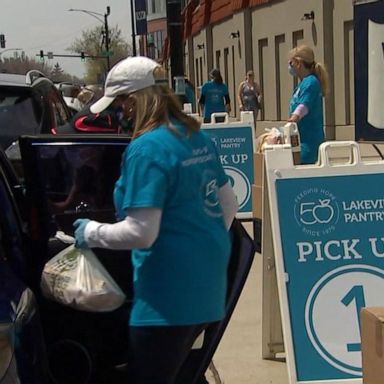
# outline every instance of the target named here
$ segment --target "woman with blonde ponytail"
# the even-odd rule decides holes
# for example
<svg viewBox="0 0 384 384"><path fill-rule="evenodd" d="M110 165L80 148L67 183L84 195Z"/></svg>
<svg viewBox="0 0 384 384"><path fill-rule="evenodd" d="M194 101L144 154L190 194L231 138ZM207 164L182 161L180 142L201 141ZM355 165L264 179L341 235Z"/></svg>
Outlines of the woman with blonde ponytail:
<svg viewBox="0 0 384 384"><path fill-rule="evenodd" d="M300 79L300 82L294 91L290 101L289 110L290 116L288 122L297 122L300 135L301 145L301 164L307 164L316 163L318 156L318 146L325 140L323 122L323 98L327 95L329 88L327 71L323 65L315 60L314 53L312 49L304 44L291 50L289 53L288 69L291 75L296 76Z"/></svg>

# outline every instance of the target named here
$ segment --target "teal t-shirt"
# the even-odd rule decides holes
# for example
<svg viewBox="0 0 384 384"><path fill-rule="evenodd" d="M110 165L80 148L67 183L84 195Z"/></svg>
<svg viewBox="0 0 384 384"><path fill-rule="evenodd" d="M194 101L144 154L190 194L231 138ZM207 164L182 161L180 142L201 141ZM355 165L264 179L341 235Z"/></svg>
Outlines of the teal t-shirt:
<svg viewBox="0 0 384 384"><path fill-rule="evenodd" d="M304 104L308 109L308 114L301 119L298 123L301 145L301 162L304 164L308 164L315 163L318 158L318 149L320 144L324 141L323 112L323 105L321 88L319 80L314 74L310 74L302 79L295 90L290 101L289 112L291 115L299 104Z"/></svg>
<svg viewBox="0 0 384 384"><path fill-rule="evenodd" d="M162 209L162 216L158 238L149 249L134 249L132 253L134 272L134 301L131 313L130 324L134 326L153 325L185 325L221 320L224 315L226 288L227 266L230 254L230 239L223 220L221 207L218 200L218 188L224 185L228 180L219 160L214 144L206 134L200 131L187 136L184 127L180 125L174 126L174 130L162 125L152 131L145 133L132 141L124 152L121 175L115 186L114 196L118 219L124 219L126 208L141 207L156 207Z"/></svg>
<svg viewBox="0 0 384 384"><path fill-rule="evenodd" d="M226 112L225 103L225 96L228 95L228 89L225 83L218 83L212 80L211 80L203 84L201 91L201 95L204 95L205 100L204 103L204 109L203 118L210 118L212 113L222 112Z"/></svg>

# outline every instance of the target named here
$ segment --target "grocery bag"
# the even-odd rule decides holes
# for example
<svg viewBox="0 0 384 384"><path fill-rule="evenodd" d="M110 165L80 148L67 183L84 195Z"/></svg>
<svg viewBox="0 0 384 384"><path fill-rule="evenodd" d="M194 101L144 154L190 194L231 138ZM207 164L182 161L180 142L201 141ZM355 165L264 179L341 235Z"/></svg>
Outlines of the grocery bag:
<svg viewBox="0 0 384 384"><path fill-rule="evenodd" d="M46 263L42 273L40 286L45 297L79 310L94 312L102 312L113 311L122 305L125 300L125 296L123 292L105 268L96 257L92 250L75 248L74 245L70 245L55 256Z"/></svg>

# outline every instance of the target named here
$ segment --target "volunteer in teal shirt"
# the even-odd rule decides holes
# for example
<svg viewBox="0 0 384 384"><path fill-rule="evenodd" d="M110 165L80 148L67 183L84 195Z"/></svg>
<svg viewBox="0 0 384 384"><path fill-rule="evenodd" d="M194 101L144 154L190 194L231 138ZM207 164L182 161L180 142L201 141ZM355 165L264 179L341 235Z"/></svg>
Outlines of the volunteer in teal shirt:
<svg viewBox="0 0 384 384"><path fill-rule="evenodd" d="M161 209L163 213L158 237L152 246L146 249L133 249L135 299L130 320L130 325L185 325L216 321L223 318L226 287L226 273L230 247L228 233L225 227L216 189L225 185L228 181L216 154L213 142L203 132L194 132L188 138L185 126L175 123L172 131L165 124L140 136L131 143L124 156L121 176L116 185L114 196L119 218L124 219L128 208L156 207Z"/></svg>
<svg viewBox="0 0 384 384"><path fill-rule="evenodd" d="M124 153L120 177L116 183L114 194L117 222L112 224L80 219L74 222L76 246L131 250L134 269L134 295L129 324L129 343L132 355L130 381L135 384L174 384L181 369L188 357L196 337L213 322L220 321L225 315L225 303L227 287L227 270L231 247L228 230L238 208L236 198L221 164L213 142L200 129L200 123L195 119L183 113L179 101L170 89L163 69L154 61L145 57L130 57L120 62L111 69L106 80L104 97L91 106L92 113L100 113L113 102L120 102L126 118L134 121L133 139ZM208 382L202 376L199 384Z"/></svg>
<svg viewBox="0 0 384 384"><path fill-rule="evenodd" d="M229 94L227 86L223 82L223 80L219 69L213 69L210 74L210 80L204 83L201 89L201 93L199 103L203 111L204 123L211 123L211 113L225 112L229 113L231 111ZM217 117L216 122L221 122L224 120Z"/></svg>
<svg viewBox="0 0 384 384"><path fill-rule="evenodd" d="M319 63L315 61L313 50L309 47L304 45L294 48L289 55L288 70L293 76L297 76L300 80L300 82L294 91L290 101L289 110L290 117L288 121L297 123L300 135L301 149L301 164L307 164L315 163L318 158L318 149L321 143L325 140L323 116L323 96L327 95L328 87L328 76L324 67Z"/></svg>

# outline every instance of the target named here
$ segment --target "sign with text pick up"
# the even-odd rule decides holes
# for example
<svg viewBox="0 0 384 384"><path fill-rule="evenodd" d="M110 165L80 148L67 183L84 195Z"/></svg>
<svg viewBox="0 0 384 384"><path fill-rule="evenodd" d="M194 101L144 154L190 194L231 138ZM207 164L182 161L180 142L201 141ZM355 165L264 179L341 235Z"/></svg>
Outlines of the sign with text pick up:
<svg viewBox="0 0 384 384"><path fill-rule="evenodd" d="M359 160L346 164L330 165L324 161L312 166L292 166L291 153L275 150L266 150L265 157L270 200L277 273L284 334L284 341L289 371L290 383L352 384L362 382L361 338L360 333L360 310L367 306L384 306L384 192L384 162L364 163ZM351 145L358 154L357 144Z"/></svg>
<svg viewBox="0 0 384 384"><path fill-rule="evenodd" d="M203 124L202 128L211 138L215 144L219 154L221 162L227 175L234 189L239 205L238 218L252 218L252 185L254 181L253 155L254 151L253 138L253 123L243 122Z"/></svg>

